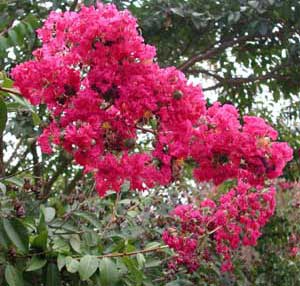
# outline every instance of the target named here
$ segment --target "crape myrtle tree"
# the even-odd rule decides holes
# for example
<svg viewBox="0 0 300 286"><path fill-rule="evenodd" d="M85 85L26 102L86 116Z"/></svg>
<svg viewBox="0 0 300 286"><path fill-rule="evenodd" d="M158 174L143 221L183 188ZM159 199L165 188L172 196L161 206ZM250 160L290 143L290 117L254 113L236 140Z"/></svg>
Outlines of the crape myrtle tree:
<svg viewBox="0 0 300 286"><path fill-rule="evenodd" d="M1 35L2 74L1 95L1 171L0 276L4 285L130 285L212 285L216 283L244 283L250 279L240 268L243 247L255 246L263 228L275 211L275 195L274 179L282 174L285 164L293 158L293 151L287 144L278 141L278 133L264 120L253 115L241 116L234 105L240 108L242 114L249 112L266 113L255 105L255 95L265 88L276 100L284 98L291 103L286 117L279 117L281 134L291 139L291 145L297 147L297 128L284 125L296 121L298 104L291 101L297 90L297 33L299 4L285 1L205 1L115 1L116 6L70 1L11 1L2 3L3 28ZM206 102L201 88L188 82L182 71L194 76L201 74L212 78L212 86L203 89L217 91L221 103ZM296 159L285 175L294 178ZM238 75L246 67L249 74ZM139 28L135 19L126 7L138 18Z"/></svg>

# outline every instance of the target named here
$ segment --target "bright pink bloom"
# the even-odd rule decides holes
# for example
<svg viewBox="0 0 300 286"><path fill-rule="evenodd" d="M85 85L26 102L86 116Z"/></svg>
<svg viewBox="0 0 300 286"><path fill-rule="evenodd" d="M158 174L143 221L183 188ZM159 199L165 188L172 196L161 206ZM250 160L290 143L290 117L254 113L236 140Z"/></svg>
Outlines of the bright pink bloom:
<svg viewBox="0 0 300 286"><path fill-rule="evenodd" d="M129 182L131 189L142 190L161 185L166 185L178 179L187 164L194 163L194 178L199 181L211 181L218 185L229 179L239 181L235 186L215 200L206 199L197 206L177 206L171 214L181 222L178 236L166 229L163 240L178 253L176 260L169 265L175 268L179 264L185 264L191 272L196 270L200 263L199 256L208 259L208 249L204 247L199 255L197 248L204 235L209 235L216 252L224 258L222 269L227 271L232 268L231 257L232 251L242 245L255 245L261 228L272 214L275 206L275 191L264 187L265 180L279 177L286 163L292 158L292 151L286 143L275 142L278 133L262 119L250 116L240 118L237 109L231 105L215 104L207 109L201 88L188 83L183 73L174 67L162 68L155 62L155 48L144 43L144 39L138 34L136 19L127 11L118 11L114 5L98 4L98 7L84 7L78 12L52 12L38 33L43 46L33 53L34 59L19 65L11 71L16 86L32 104L46 104L52 120L38 140L43 152L50 154L54 145L64 148L86 171L94 174L99 195L104 196L108 190L119 192L124 182Z"/></svg>

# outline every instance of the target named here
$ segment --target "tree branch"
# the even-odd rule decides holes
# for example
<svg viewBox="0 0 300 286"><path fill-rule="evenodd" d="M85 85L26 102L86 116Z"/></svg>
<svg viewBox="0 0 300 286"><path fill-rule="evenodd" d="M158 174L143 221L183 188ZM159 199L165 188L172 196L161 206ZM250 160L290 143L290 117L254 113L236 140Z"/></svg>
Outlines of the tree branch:
<svg viewBox="0 0 300 286"><path fill-rule="evenodd" d="M205 69L199 68L200 69L196 68L198 69L190 69L187 71L189 74L196 75L203 74L214 78L219 81L223 81L224 79L224 78L216 73L213 72Z"/></svg>
<svg viewBox="0 0 300 286"><path fill-rule="evenodd" d="M33 172L35 183L37 184L40 180L41 174L42 176L41 167L42 167L40 163L39 162L39 158L37 152L37 148L36 141L35 141L31 144L30 149L33 159Z"/></svg>
<svg viewBox="0 0 300 286"><path fill-rule="evenodd" d="M0 87L0 91L1 91L13 94L18 96L22 96L20 95L22 94L15 89L10 88Z"/></svg>
<svg viewBox="0 0 300 286"><path fill-rule="evenodd" d="M234 38L228 41L219 44L219 42L216 43L201 53L196 55L192 57L184 63L179 66L178 68L182 71L186 71L189 67L193 66L196 62L204 60L209 59L216 55L227 48L232 46L236 44L244 43L250 39L254 38L254 35L246 35L238 38ZM214 46L219 45L216 47Z"/></svg>
<svg viewBox="0 0 300 286"><path fill-rule="evenodd" d="M160 252L169 247L166 245L162 246L156 247L144 249L130 252L118 253L111 253L98 256L96 257L99 259L105 258L118 257L130 256L134 256L141 253L142 253ZM80 259L79 257L78 259Z"/></svg>
<svg viewBox="0 0 300 286"><path fill-rule="evenodd" d="M280 37L285 34L285 31L282 29L277 32L269 33L264 35L258 34L251 34L233 38L228 40L220 39L222 40L218 41L212 45L202 52L193 56L184 63L180 65L179 65L178 69L182 70L180 71L185 71L199 61L211 59L212 58L228 48L236 45L245 43L250 40L255 40L265 38L276 37Z"/></svg>
<svg viewBox="0 0 300 286"><path fill-rule="evenodd" d="M6 176L0 177L0 180L5 180L9 178L14 177L18 175L28 171L34 168L36 166L32 165L34 166L31 166L20 171L15 173L12 173ZM38 164L40 164L39 162Z"/></svg>
<svg viewBox="0 0 300 286"><path fill-rule="evenodd" d="M251 75L247 77L243 77L227 78L221 76L213 73L204 69L198 69L193 71L196 72L208 75L212 77L213 77L219 81L218 83L212 86L203 89L203 91L205 91L214 90L221 87L225 85L239 86L246 83L252 83L261 82L270 79L286 79L287 77L278 73L278 72L284 68L291 66L292 64L289 60L288 62L280 64L265 74L254 76L256 75Z"/></svg>
<svg viewBox="0 0 300 286"><path fill-rule="evenodd" d="M5 164L6 166L10 164L13 159L13 157L14 159L16 155L18 150L19 150L20 147L23 142L23 138L21 138L18 142L13 152L9 158L6 162Z"/></svg>
<svg viewBox="0 0 300 286"><path fill-rule="evenodd" d="M138 130L140 130L144 132L145 133L151 133L155 135L157 135L156 131L155 131L151 129L141 127L136 125L135 128Z"/></svg>
<svg viewBox="0 0 300 286"><path fill-rule="evenodd" d="M24 161L30 150L28 149L30 148L26 148L25 152L20 156L20 159L18 163L13 167L11 171L10 171L8 176L10 177L15 176L15 175L18 170L18 169L20 166Z"/></svg>

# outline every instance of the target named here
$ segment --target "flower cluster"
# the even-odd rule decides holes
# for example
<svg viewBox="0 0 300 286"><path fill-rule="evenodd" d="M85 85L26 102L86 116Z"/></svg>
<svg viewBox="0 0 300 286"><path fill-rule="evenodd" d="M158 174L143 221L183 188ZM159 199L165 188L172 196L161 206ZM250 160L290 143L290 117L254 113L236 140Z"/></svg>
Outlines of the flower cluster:
<svg viewBox="0 0 300 286"><path fill-rule="evenodd" d="M181 228L180 233L165 232L164 237L165 242L182 254L178 264L187 264L190 270L195 270L199 264L199 243L201 237L214 229L213 237L217 252L224 256L228 264L230 252L241 244L253 245L259 235L259 229L271 214L274 207L274 190L265 191L264 181L280 175L287 161L291 159L292 153L286 143L275 142L278 134L260 118L250 117L239 118L237 110L233 106L216 104L207 109L201 88L188 83L183 73L173 67L161 68L154 62L155 48L144 43L142 36L138 33L136 19L127 11L118 11L114 5L100 5L96 8L83 6L80 12L52 12L38 33L43 46L34 52L34 59L17 66L12 72L15 85L32 104L45 104L50 112L50 121L38 140L43 152L50 154L54 145L61 147L72 155L77 163L84 167L85 172L94 173L98 192L102 197L109 190L119 191L124 181L129 181L132 189L141 190L159 185L166 185L178 178L186 164L193 163L195 179L199 181L212 181L217 185L229 179L238 179L238 185L215 202L206 200L198 206L180 206L172 213L180 219Z"/></svg>
<svg viewBox="0 0 300 286"><path fill-rule="evenodd" d="M199 266L199 261L211 259L208 253L216 253L222 257L223 261L221 269L224 271L230 271L232 267L231 259L233 252L241 246L252 246L256 244L258 238L261 234L260 230L265 224L273 213L275 208L275 189L257 188L255 189L248 184L241 181L236 186L232 188L226 193L222 195L216 200L208 199L203 200L199 206L191 205L179 205L172 211L172 215L180 222L181 227L180 231L172 232L172 227L164 232L163 237L165 243L175 250L177 254L176 259L170 263L170 267L175 268L181 264L186 265L191 272Z"/></svg>
<svg viewBox="0 0 300 286"><path fill-rule="evenodd" d="M217 185L230 178L241 178L254 185L263 184L266 179L273 179L280 176L285 165L292 157L292 151L286 143L272 141L277 139L277 133L274 129L267 125L263 119L251 116L246 116L242 119L244 124L241 124L236 108L231 105L226 105L222 106L218 103L216 103L208 110L205 118L206 122L198 127L195 131L191 149L191 157L198 163L199 167L195 169L194 174L199 181L203 181L212 180Z"/></svg>
<svg viewBox="0 0 300 286"><path fill-rule="evenodd" d="M191 272L201 260L205 258L211 249L223 258L222 271L228 271L232 269L231 255L234 250L241 246L255 245L258 238L261 234L260 230L274 212L275 204L275 187L265 187L265 181L278 177L286 163L292 158L292 151L286 143L274 142L277 138L277 132L265 123L261 118L245 116L241 125L237 111L233 106L216 104L207 109L204 122L195 129L189 154L198 165L194 170L194 176L199 182L212 180L217 186L229 180L235 179L237 183L233 183L233 187L220 194L216 192L214 200L204 199L200 205L179 205L172 213L181 226L181 231L174 234L167 229L163 236L165 243L175 250L179 256L170 264L173 269L182 264L186 265ZM203 245L203 241L206 236L210 237L210 242Z"/></svg>
<svg viewBox="0 0 300 286"><path fill-rule="evenodd" d="M132 189L141 189L171 182L172 176L172 166L177 159L187 157L189 151L188 144L192 134L192 127L205 112L204 99L200 87L188 85L185 76L174 68L161 69L153 60L155 55L155 48L145 44L142 37L138 34L136 19L127 11L120 12L112 5L99 4L98 9L83 7L79 13L69 12L62 13L52 12L42 28L37 31L43 46L34 52L35 59L17 66L12 72L16 87L20 89L22 95L33 104L46 104L51 114L50 123L38 140L44 153L51 153L53 144L61 146L74 156L76 162L84 167L86 172L94 172L99 194L104 195L109 188L118 191L125 180L130 181ZM155 147L151 152L143 152L137 148L137 141L143 132L148 134L147 139L152 136Z"/></svg>
<svg viewBox="0 0 300 286"><path fill-rule="evenodd" d="M299 256L300 252L300 235L296 233L293 233L289 236L288 241L289 255L293 257Z"/></svg>

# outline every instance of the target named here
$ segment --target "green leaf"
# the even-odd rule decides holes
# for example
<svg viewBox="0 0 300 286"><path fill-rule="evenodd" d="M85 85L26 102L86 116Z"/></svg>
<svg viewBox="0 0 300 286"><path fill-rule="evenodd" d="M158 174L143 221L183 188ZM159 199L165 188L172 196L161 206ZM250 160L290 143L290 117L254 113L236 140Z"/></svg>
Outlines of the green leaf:
<svg viewBox="0 0 300 286"><path fill-rule="evenodd" d="M9 245L10 245L10 241L7 235L4 230L3 222L1 220L0 222L0 247L1 245L4 249L8 249Z"/></svg>
<svg viewBox="0 0 300 286"><path fill-rule="evenodd" d="M123 256L122 261L127 268L128 270L128 276L135 281L136 285L140 285L144 279L144 277L143 272L138 269L137 261L129 257L124 257Z"/></svg>
<svg viewBox="0 0 300 286"><path fill-rule="evenodd" d="M59 254L57 258L57 265L60 272L62 269L66 264L66 256Z"/></svg>
<svg viewBox="0 0 300 286"><path fill-rule="evenodd" d="M156 267L160 266L162 262L161 260L152 260L150 261L146 261L145 266L145 268L149 268Z"/></svg>
<svg viewBox="0 0 300 286"><path fill-rule="evenodd" d="M28 266L26 270L27 271L34 271L42 268L46 265L47 261L46 259L40 258L36 256L34 256L30 261Z"/></svg>
<svg viewBox="0 0 300 286"><path fill-rule="evenodd" d="M248 2L248 5L255 9L257 9L259 5L259 1L255 0L252 0Z"/></svg>
<svg viewBox="0 0 300 286"><path fill-rule="evenodd" d="M145 265L146 260L143 254L142 253L138 253L137 256L136 256L139 268L139 269L143 269Z"/></svg>
<svg viewBox="0 0 300 286"><path fill-rule="evenodd" d="M78 271L80 275L80 278L84 281L90 278L96 271L98 267L98 261L97 257L89 255L84 255L80 260Z"/></svg>
<svg viewBox="0 0 300 286"><path fill-rule="evenodd" d="M48 229L45 221L45 217L43 209L44 207L42 204L40 207L40 214L37 227L38 233L42 233L44 231L49 231L46 229Z"/></svg>
<svg viewBox="0 0 300 286"><path fill-rule="evenodd" d="M181 8L177 7L173 7L175 8L171 8L170 11L177 15L181 17L182 17L186 16L184 14L184 12Z"/></svg>
<svg viewBox="0 0 300 286"><path fill-rule="evenodd" d="M145 249L150 249L158 247L161 245L159 242L152 242L148 243L145 247Z"/></svg>
<svg viewBox="0 0 300 286"><path fill-rule="evenodd" d="M29 244L29 239L26 227L17 219L13 218L14 219L3 219L3 224L4 230L7 236L10 240L17 248L20 252L26 253L28 252Z"/></svg>
<svg viewBox="0 0 300 286"><path fill-rule="evenodd" d="M130 181L126 180L125 181L122 185L121 188L121 192L124 193L128 192L130 189Z"/></svg>
<svg viewBox="0 0 300 286"><path fill-rule="evenodd" d="M109 286L113 286L114 285L118 282L119 278L119 274L117 268L115 264L111 259L106 257L106 258L101 259L99 266L100 272L100 277L101 285Z"/></svg>
<svg viewBox="0 0 300 286"><path fill-rule="evenodd" d="M93 247L98 245L100 240L100 238L98 234L94 232L87 232L82 235L82 243L87 247Z"/></svg>
<svg viewBox="0 0 300 286"><path fill-rule="evenodd" d="M66 268L68 272L72 273L76 273L78 270L80 265L79 261L76 261L78 260L71 258L73 257L68 256L67 258L66 256Z"/></svg>
<svg viewBox="0 0 300 286"><path fill-rule="evenodd" d="M58 237L54 239L53 244L53 250L59 253L69 253L70 249L69 245L66 241L61 238Z"/></svg>
<svg viewBox="0 0 300 286"><path fill-rule="evenodd" d="M120 201L119 204L121 205L122 204L127 205L131 204L131 200L129 199L124 199Z"/></svg>
<svg viewBox="0 0 300 286"><path fill-rule="evenodd" d="M23 107L24 107L28 110L32 112L34 112L33 106L25 99L18 96L14 94L10 93L9 92L9 96L14 100L14 102L18 103Z"/></svg>
<svg viewBox="0 0 300 286"><path fill-rule="evenodd" d="M133 210L129 211L128 210L127 215L130 216L132 218L136 217L138 214L138 212Z"/></svg>
<svg viewBox="0 0 300 286"><path fill-rule="evenodd" d="M0 189L3 193L5 196L6 192L6 186L4 184L0 182Z"/></svg>
<svg viewBox="0 0 300 286"><path fill-rule="evenodd" d="M6 124L7 120L7 108L5 103L2 97L0 97L0 134L2 134L5 129Z"/></svg>
<svg viewBox="0 0 300 286"><path fill-rule="evenodd" d="M13 177L11 177L4 180L5 183L10 183L19 187L23 187L24 183L24 180L19 178Z"/></svg>
<svg viewBox="0 0 300 286"><path fill-rule="evenodd" d="M6 282L7 282L9 286L22 286L24 285L24 281L23 278L22 273L18 271L15 267L9 264L8 264L5 269L5 276Z"/></svg>
<svg viewBox="0 0 300 286"><path fill-rule="evenodd" d="M70 239L70 244L73 250L79 253L81 252L81 243L79 235L72 235Z"/></svg>
<svg viewBox="0 0 300 286"><path fill-rule="evenodd" d="M27 15L25 19L25 23L26 23L31 26L33 30L34 30L39 27L39 21L38 17L31 14Z"/></svg>
<svg viewBox="0 0 300 286"><path fill-rule="evenodd" d="M43 230L45 231L41 231L38 235L34 237L31 243L31 245L32 247L44 250L47 248L48 232L47 230Z"/></svg>
<svg viewBox="0 0 300 286"><path fill-rule="evenodd" d="M26 34L27 33L25 24L21 22L22 23L20 23L16 26L14 28L15 33L16 31L18 43L20 44L24 43L24 37Z"/></svg>
<svg viewBox="0 0 300 286"><path fill-rule="evenodd" d="M12 80L5 75L4 80L3 78L2 86L6 88L12 88L13 86L13 80Z"/></svg>
<svg viewBox="0 0 300 286"><path fill-rule="evenodd" d="M55 263L49 263L47 267L46 280L45 282L46 286L57 286L61 285L60 276L60 274L57 267Z"/></svg>
<svg viewBox="0 0 300 286"><path fill-rule="evenodd" d="M81 212L75 212L74 215L84 219L90 223L94 226L99 229L103 228L102 227L100 223L97 218L96 218L92 215L87 213Z"/></svg>
<svg viewBox="0 0 300 286"><path fill-rule="evenodd" d="M50 222L55 218L56 210L54 208L50 207L44 207L46 208L42 208L43 214L44 212L45 222Z"/></svg>
<svg viewBox="0 0 300 286"><path fill-rule="evenodd" d="M36 112L32 112L32 119L35 126L40 125L41 124L41 120L39 116Z"/></svg>
<svg viewBox="0 0 300 286"><path fill-rule="evenodd" d="M4 37L0 37L0 50L5 51L9 46L7 39Z"/></svg>
<svg viewBox="0 0 300 286"><path fill-rule="evenodd" d="M7 102L6 104L8 112L17 112L19 110L20 106L18 103L12 102Z"/></svg>
<svg viewBox="0 0 300 286"><path fill-rule="evenodd" d="M20 42L20 38L15 30L16 29L11 29L10 31L9 29L8 35L8 39L10 44L13 46L20 44L21 44Z"/></svg>
<svg viewBox="0 0 300 286"><path fill-rule="evenodd" d="M166 284L165 286L181 286L183 285L188 286L192 286L195 284L190 281L185 279L179 279L175 281L172 281Z"/></svg>

